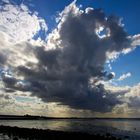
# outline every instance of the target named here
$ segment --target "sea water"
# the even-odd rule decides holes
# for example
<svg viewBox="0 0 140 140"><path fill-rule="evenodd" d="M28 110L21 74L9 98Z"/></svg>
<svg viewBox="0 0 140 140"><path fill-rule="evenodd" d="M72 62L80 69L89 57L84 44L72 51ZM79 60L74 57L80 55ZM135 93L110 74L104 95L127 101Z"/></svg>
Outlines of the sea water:
<svg viewBox="0 0 140 140"><path fill-rule="evenodd" d="M140 137L140 120L134 119L135 120L122 119L124 120L118 119L51 119L49 120L0 120L0 125L10 126L14 126L28 128L46 129L64 131L75 131L91 133L97 133L104 134L108 132L117 136L118 135L129 135L129 136L134 138L135 139L139 139Z"/></svg>

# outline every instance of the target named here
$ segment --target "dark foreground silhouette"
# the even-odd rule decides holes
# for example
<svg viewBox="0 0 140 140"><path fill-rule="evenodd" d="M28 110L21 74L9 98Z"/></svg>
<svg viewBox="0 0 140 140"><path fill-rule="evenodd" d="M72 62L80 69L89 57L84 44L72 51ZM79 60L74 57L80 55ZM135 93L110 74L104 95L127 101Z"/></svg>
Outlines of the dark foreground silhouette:
<svg viewBox="0 0 140 140"><path fill-rule="evenodd" d="M79 132L65 132L61 131L47 130L37 129L31 128L33 129L27 128L12 127L8 126L0 126L0 133L6 134L7 135L13 139L14 140L19 140L17 139L22 138L30 140L70 140L68 139L73 140L75 139L80 140L108 140L106 139L111 140L121 140L121 138L117 138L108 133L106 133L106 135L95 134L91 134Z"/></svg>

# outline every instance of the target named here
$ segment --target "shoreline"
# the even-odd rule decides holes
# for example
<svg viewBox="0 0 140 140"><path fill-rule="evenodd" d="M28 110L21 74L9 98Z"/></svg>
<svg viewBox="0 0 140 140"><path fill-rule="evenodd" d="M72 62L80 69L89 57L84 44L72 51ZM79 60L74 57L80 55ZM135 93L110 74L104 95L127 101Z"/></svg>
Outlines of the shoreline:
<svg viewBox="0 0 140 140"><path fill-rule="evenodd" d="M15 140L19 140L21 138L31 140L62 140L71 139L88 140L120 140L124 140L121 138L116 137L110 133L107 132L105 135L99 134L91 134L83 132L75 132L61 131L53 130L45 129L47 130L32 128L23 128L15 127L0 125L0 133L2 134L6 134L10 139ZM124 136L125 139L127 139L130 137L128 136Z"/></svg>
<svg viewBox="0 0 140 140"><path fill-rule="evenodd" d="M128 121L140 120L140 119L139 117L135 118L119 118L107 117L109 118L103 117L54 117L40 116L36 116L25 114L27 115L0 115L0 120L119 120L117 121L122 120L130 120Z"/></svg>

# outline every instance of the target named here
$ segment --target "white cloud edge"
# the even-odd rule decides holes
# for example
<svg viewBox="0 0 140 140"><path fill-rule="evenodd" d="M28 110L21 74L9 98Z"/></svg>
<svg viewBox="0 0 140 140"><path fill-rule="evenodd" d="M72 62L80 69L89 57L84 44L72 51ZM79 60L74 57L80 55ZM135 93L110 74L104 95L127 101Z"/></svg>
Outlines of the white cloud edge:
<svg viewBox="0 0 140 140"><path fill-rule="evenodd" d="M118 79L118 81L122 81L126 79L127 78L131 77L132 75L132 73L130 72L129 72L122 74Z"/></svg>

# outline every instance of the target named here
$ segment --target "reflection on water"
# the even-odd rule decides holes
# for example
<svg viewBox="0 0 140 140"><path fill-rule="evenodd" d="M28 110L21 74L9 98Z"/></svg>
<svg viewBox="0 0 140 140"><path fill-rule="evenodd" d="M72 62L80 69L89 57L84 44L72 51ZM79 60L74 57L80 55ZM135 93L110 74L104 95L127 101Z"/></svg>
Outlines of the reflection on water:
<svg viewBox="0 0 140 140"><path fill-rule="evenodd" d="M135 131L140 132L140 121L136 120L101 120L84 120L80 119L72 120L62 119L64 120L59 120L55 119L57 120L0 120L0 125L16 126L21 127L31 128L48 129L54 130L69 131L80 131L93 132L98 131L101 127L105 129L114 128L121 129L119 130Z"/></svg>

